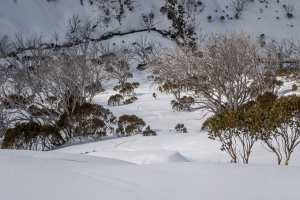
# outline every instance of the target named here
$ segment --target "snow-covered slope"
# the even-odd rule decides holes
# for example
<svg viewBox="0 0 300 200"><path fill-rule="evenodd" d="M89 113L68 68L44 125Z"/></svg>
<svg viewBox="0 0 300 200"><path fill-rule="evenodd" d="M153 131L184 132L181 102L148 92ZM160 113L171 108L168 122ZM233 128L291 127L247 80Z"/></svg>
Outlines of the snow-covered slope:
<svg viewBox="0 0 300 200"><path fill-rule="evenodd" d="M13 38L15 34L21 34L27 38L42 35L44 40L51 40L57 33L61 40L64 38L67 26L68 20L75 16L79 16L81 20L86 20L88 19L95 23L101 21L103 18L103 14L95 5L91 5L85 0L82 6L79 0L58 0L54 1L40 0L2 0L0 6L0 36L7 35ZM163 1L159 0L146 1L142 0L135 1L135 10L126 16L125 17L121 24L113 20L108 27L99 22L97 29L97 34L101 35L109 31L113 32L120 31L128 31L141 28L142 24L142 13L146 12L150 12L150 10L154 10L158 13ZM165 21L160 19L160 22Z"/></svg>
<svg viewBox="0 0 300 200"><path fill-rule="evenodd" d="M87 157L56 153L8 152L1 151L0 154L1 165L0 166L0 187L1 199L10 200L41 200L97 200L102 199L117 200L121 199L126 200L130 200L134 199L139 200L165 200L167 199L178 200L186 199L191 200L201 199L208 200L254 200L265 200L267 199L278 200L286 199L291 200L298 200L300 195L298 187L300 178L299 167L275 167L255 165L249 166L244 166L224 164L180 163L168 165L132 165L111 159Z"/></svg>
<svg viewBox="0 0 300 200"><path fill-rule="evenodd" d="M220 16L226 16L227 13L231 13L230 5L230 1L218 0L210 0L206 1L207 6L208 5L206 10L200 15L200 23L199 27L206 33L215 32L219 33L238 32L244 32L253 36L253 37L258 36L265 33L266 37L277 39L287 39L300 40L298 33L300 29L300 1L296 0L281 0L279 4L276 0L263 1L269 3L261 3L257 0L252 3L250 2L246 4L244 10L241 15L239 20L234 19L232 20L225 20L224 22L220 21ZM295 9L293 19L287 19L286 14L282 6L285 5L293 5ZM210 15L212 16L213 22L209 23L206 17ZM226 9L226 6L229 6L229 9Z"/></svg>
<svg viewBox="0 0 300 200"><path fill-rule="evenodd" d="M136 63L132 64L133 80L142 83L136 91L138 100L129 105L108 108L117 116L128 114L134 114L140 117L157 132L159 136L151 137L136 136L112 139L66 147L50 152L36 152L0 150L0 199L9 200L38 200L42 199L49 200L94 200L104 199L113 200L117 199L127 200L131 199L144 200L180 200L184 199L223 200L270 200L296 200L300 199L299 185L300 175L300 152L299 148L294 153L289 167L278 167L272 154L266 150L262 144L256 143L249 165L230 164L227 155L219 150L220 144L207 138L207 132L201 130L201 125L210 114L204 111L186 112L173 112L170 103L172 96L159 93L156 87L147 80L147 73L136 70ZM274 0L268 0L269 4L261 3L257 0L247 4L239 20L230 20L220 21L221 16L231 12L227 6L231 0L201 0L205 6L203 11L196 16L196 23L199 33L208 34L214 32L246 32L255 37L262 33L271 38L279 39L290 38L299 40L300 24L300 0L281 0L279 4ZM79 0L58 0L54 2L48 2L44 0L16 0L1 0L0 7L0 37L5 34L11 37L16 33L21 33L27 37L39 34L43 35L45 39L50 39L56 31L62 39L66 30L66 21L72 16L77 14L84 18L88 17L94 20L100 16L95 7L87 5L81 6ZM98 35L110 31L122 31L142 28L141 21L141 14L154 9L156 17L156 26L160 29L167 29L169 24L159 10L163 4L163 0L136 0L137 6L134 12L127 16L121 24L115 23L108 27L99 27ZM173 42L162 37L156 32L131 34L123 37L114 37L111 42L120 45L130 45L138 39L145 38L159 43L164 47L172 47ZM115 93L110 82L105 84L106 91L94 99L96 103L106 106L109 96ZM295 6L294 19L287 19L282 4L291 4ZM177 123L184 123L188 130L188 134L175 133L174 128ZM294 82L286 82L279 94L284 95L295 93L290 90ZM152 92L157 92L157 100L152 97ZM212 22L207 22L207 16L212 16Z"/></svg>
<svg viewBox="0 0 300 200"><path fill-rule="evenodd" d="M77 14L83 17L89 16L92 12L85 7L80 6L79 1L71 0L64 0L56 2L48 2L45 0L17 0L16 2L12 0L2 0L0 7L0 36L5 34L11 37L15 34L20 34L21 32L24 36L29 37L38 35L42 34L45 38L51 38L55 32L56 33L63 35L62 33L66 31L66 23L67 19Z"/></svg>
<svg viewBox="0 0 300 200"><path fill-rule="evenodd" d="M195 24L197 28L197 32L201 31L204 34L209 34L213 32L245 32L255 36L263 33L268 37L277 39L290 38L295 40L299 39L298 34L300 30L300 1L296 0L280 0L279 3L275 0L261 1L256 0L246 4L239 20L229 18L233 16L231 5L231 0L202 0L204 9L195 15L196 19ZM41 34L47 39L51 38L56 31L63 39L66 28L66 22L72 15L78 15L84 18L89 18L95 20L103 17L99 9L86 3L82 6L79 0L60 0L48 2L47 0L16 0L2 0L0 7L0 36L5 34L11 36L16 33L23 33L23 35L29 37L33 35ZM98 28L98 33L102 34L108 31L113 31L137 29L142 28L142 14L153 11L155 15L155 26L160 29L168 29L169 25L165 16L160 11L161 6L164 5L164 0L138 0L134 2L135 9L126 15L121 24L113 22L107 27L100 24ZM290 19L287 18L283 5L291 5L294 9L293 13L294 17ZM212 16L212 22L208 22L207 17ZM224 21L220 20L221 15L226 18Z"/></svg>
<svg viewBox="0 0 300 200"><path fill-rule="evenodd" d="M152 93L157 91L156 87L148 83L144 83L136 91L138 99L135 103L129 105L112 107L107 106L116 116L120 116L124 114L134 114L140 117L156 131L159 136L149 137L144 137L140 135L129 137L114 139L110 139L102 141L67 147L56 151L75 154L81 154L118 159L137 164L155 164L162 163L185 162L222 163L229 163L229 158L224 152L220 151L220 143L212 140L208 138L207 132L201 130L202 124L209 115L207 111L199 110L192 112L176 112L172 111L170 103L172 96L160 93L157 93L157 99L152 98ZM276 160L273 154L267 151L263 144L259 143L255 144L253 153L250 160L250 164L276 165ZM105 106L110 95L116 93L110 89L95 98L95 102ZM290 165L295 166L300 166L300 150L298 147L292 158ZM184 123L189 133L185 134L176 133L174 128L177 123ZM280 92L290 91L291 85L287 83ZM140 80L144 80L142 75L135 71L135 75Z"/></svg>

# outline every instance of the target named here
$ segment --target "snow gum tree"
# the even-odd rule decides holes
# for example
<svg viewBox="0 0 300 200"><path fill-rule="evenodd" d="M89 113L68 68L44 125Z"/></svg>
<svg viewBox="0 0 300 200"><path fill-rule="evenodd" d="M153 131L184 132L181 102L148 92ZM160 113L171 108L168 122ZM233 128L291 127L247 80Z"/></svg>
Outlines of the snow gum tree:
<svg viewBox="0 0 300 200"><path fill-rule="evenodd" d="M249 121L249 114L253 111L251 107L251 103L248 104L243 106L237 111L231 110L227 110L214 116L209 119L204 123L203 128L208 130L208 134L210 139L217 140L221 143L221 150L227 153L231 157L231 162L236 163L241 160L244 164L248 164L252 151L254 145L258 140L258 134L251 129L252 125L251 118Z"/></svg>
<svg viewBox="0 0 300 200"><path fill-rule="evenodd" d="M296 148L300 143L300 98L296 96L289 96L285 97L281 97L275 101L269 113L269 117L265 122L268 126L260 131L260 135L261 139L265 144L268 149L276 156L278 164L288 165L292 155Z"/></svg>
<svg viewBox="0 0 300 200"><path fill-rule="evenodd" d="M245 163L248 163L254 144L259 140L263 142L267 149L275 155L278 165L283 164L288 165L293 153L300 143L300 110L300 98L296 96L289 96L277 98L277 96L271 93L267 93L261 95L254 101L249 102L240 107L236 111L232 110L227 110L210 118L204 123L203 128L208 130L209 138L217 140L221 142L221 150L226 152L231 157L231 161L235 163L241 160Z"/></svg>

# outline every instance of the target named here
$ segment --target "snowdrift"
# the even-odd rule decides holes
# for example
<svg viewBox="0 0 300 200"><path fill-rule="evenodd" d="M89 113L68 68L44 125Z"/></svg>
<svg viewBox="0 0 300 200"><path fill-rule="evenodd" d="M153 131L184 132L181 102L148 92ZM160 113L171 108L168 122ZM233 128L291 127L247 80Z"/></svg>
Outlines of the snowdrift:
<svg viewBox="0 0 300 200"><path fill-rule="evenodd" d="M186 199L191 200L196 200L200 199L207 200L251 200L255 199L260 200L270 199L275 200L280 200L284 199L293 200L298 200L300 196L298 188L300 176L299 171L299 167L280 167L253 165L247 166L223 164L180 163L176 163L169 165L133 165L127 164L121 161L103 158L91 158L87 159L81 155L72 155L57 153L42 153L6 151L0 151L0 189L1 199L10 200L17 200L21 199L26 200L52 200L56 199L69 200L96 200L103 199L116 200L120 199L127 200L137 199L150 200L163 200L167 199L178 200Z"/></svg>

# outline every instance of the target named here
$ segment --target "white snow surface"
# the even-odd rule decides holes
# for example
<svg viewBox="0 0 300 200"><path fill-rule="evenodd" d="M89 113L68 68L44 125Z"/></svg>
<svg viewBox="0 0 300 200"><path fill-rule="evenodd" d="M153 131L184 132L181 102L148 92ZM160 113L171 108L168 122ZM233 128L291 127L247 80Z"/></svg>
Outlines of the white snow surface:
<svg viewBox="0 0 300 200"><path fill-rule="evenodd" d="M126 200L130 200L134 199L139 200L164 200L168 199L177 200L187 199L188 200L196 200L200 199L209 200L254 200L266 200L270 199L275 200L295 200L299 199L299 182L300 176L299 171L299 167L279 167L256 165L245 166L228 164L190 163L177 163L165 165L132 165L120 161L102 158L89 157L78 155L71 155L54 152L42 153L6 151L0 151L0 158L1 162L0 169L0 187L1 199L6 200L94 200L104 199L115 200L121 199Z"/></svg>

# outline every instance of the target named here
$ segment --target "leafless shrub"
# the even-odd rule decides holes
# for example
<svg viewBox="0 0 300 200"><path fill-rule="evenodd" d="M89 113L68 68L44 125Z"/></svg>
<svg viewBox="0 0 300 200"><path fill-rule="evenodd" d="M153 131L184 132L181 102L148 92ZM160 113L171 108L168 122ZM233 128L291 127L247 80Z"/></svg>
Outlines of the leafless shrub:
<svg viewBox="0 0 300 200"><path fill-rule="evenodd" d="M8 120L6 114L6 112L4 107L1 103L0 106L0 137L1 139L4 135L4 134L8 127L8 123L9 125Z"/></svg>
<svg viewBox="0 0 300 200"><path fill-rule="evenodd" d="M266 56L269 63L267 63L271 69L272 67L283 68L284 66L291 67L297 67L298 63L292 61L297 61L300 57L300 45L295 42L296 41L288 40L283 40L278 42L276 41L271 42L266 45L264 49L265 49Z"/></svg>
<svg viewBox="0 0 300 200"><path fill-rule="evenodd" d="M93 22L89 19L87 18L83 20L77 15L73 15L67 22L67 28L66 37L67 41L74 43L85 42L92 38L91 37L94 32L96 27L97 27L97 24L93 24Z"/></svg>
<svg viewBox="0 0 300 200"><path fill-rule="evenodd" d="M160 45L146 38L140 38L140 39L134 42L133 45L132 53L133 53L135 59L139 62L142 67L144 67L149 64L155 62L158 58L161 51L161 49Z"/></svg>
<svg viewBox="0 0 300 200"><path fill-rule="evenodd" d="M129 61L131 58L130 54L128 52L121 50L123 51L117 51L113 53L112 53L105 58L104 59L105 65L105 69L111 78L118 80L118 81L120 85L124 85L127 81L127 80L133 76L131 72L130 71Z"/></svg>
<svg viewBox="0 0 300 200"><path fill-rule="evenodd" d="M15 49L17 50L29 48L32 49L36 49L41 48L42 44L42 35L34 35L28 38L26 38L21 34L23 33L17 33L16 32L15 37L12 43L14 48Z"/></svg>
<svg viewBox="0 0 300 200"><path fill-rule="evenodd" d="M100 20L109 18L116 19L121 25L123 19L126 15L129 12L134 10L135 6L135 1L131 0L124 0L110 1L104 0L106 1L100 0L89 0L89 1L91 5L93 4L97 6L99 8L100 12L105 14L100 16L99 17Z"/></svg>
<svg viewBox="0 0 300 200"><path fill-rule="evenodd" d="M232 0L231 2L231 6L233 10L235 18L238 19L243 11L246 3L249 0Z"/></svg>
<svg viewBox="0 0 300 200"><path fill-rule="evenodd" d="M285 12L287 17L289 18L293 18L294 17L293 13L295 8L294 5L290 4L285 4L284 3L283 8Z"/></svg>
<svg viewBox="0 0 300 200"><path fill-rule="evenodd" d="M0 37L0 58L3 57L4 57L13 50L13 46L11 41L10 40L8 36L4 35L5 36Z"/></svg>
<svg viewBox="0 0 300 200"><path fill-rule="evenodd" d="M142 15L143 26L149 31L155 26L155 21L154 23L155 15L153 11L151 11L151 12L143 14Z"/></svg>
<svg viewBox="0 0 300 200"><path fill-rule="evenodd" d="M203 11L205 7L204 3L200 0L184 0L183 3L184 7L185 6L187 13L190 17L194 17L192 16Z"/></svg>

